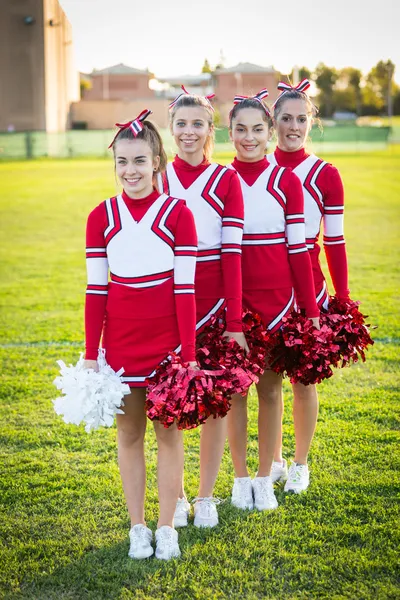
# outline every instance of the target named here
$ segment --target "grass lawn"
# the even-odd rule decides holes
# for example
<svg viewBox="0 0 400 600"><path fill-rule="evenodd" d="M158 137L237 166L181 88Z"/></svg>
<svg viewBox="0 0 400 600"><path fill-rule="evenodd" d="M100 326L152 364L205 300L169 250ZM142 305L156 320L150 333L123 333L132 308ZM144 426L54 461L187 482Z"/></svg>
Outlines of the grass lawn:
<svg viewBox="0 0 400 600"><path fill-rule="evenodd" d="M56 359L75 363L83 344L83 309L85 285L84 233L87 213L100 201L116 192L112 164L107 160L71 160L0 163L1 301L0 327L1 335L0 463L2 467L0 501L0 597L37 600L104 599L246 599L400 599L398 563L399 469L399 243L400 148L392 147L382 153L335 155L330 158L342 173L346 190L346 231L352 298L362 300L362 309L378 327L367 362L336 373L334 377L320 386L321 411L310 459L312 483L306 495L286 497L278 487L279 508L271 514L252 512L247 514L233 508L227 499L220 507L220 526L213 530L197 530L191 525L180 533L182 559L165 564L157 560L133 561L127 557L129 524L116 462L115 428L86 434L83 429L65 425L52 409L51 399L57 395L52 381L57 373ZM146 441L148 468L147 521L154 531L157 518L156 449L153 431L149 426ZM199 431L186 433L186 490L190 499L197 494ZM257 468L257 402L253 393L249 403L249 468L254 475ZM290 387L285 381L284 450L289 460L294 448ZM228 499L234 475L227 448L215 491L216 495Z"/></svg>

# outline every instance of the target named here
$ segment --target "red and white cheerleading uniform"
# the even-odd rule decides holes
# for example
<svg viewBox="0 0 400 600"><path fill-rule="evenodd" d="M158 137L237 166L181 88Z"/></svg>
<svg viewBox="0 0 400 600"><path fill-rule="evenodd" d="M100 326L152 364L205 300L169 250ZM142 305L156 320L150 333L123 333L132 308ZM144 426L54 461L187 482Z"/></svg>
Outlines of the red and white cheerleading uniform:
<svg viewBox="0 0 400 600"><path fill-rule="evenodd" d="M319 310L316 304L310 259L305 242L304 205L301 183L291 170L270 164L265 157L261 160L253 163L243 162L235 158L231 166L239 175L244 201L244 228L242 254L243 306L259 314L268 330L275 331L280 327L283 318L294 306L294 288L305 300L306 315L310 317L319 317Z"/></svg>
<svg viewBox="0 0 400 600"><path fill-rule="evenodd" d="M165 192L184 199L194 216L198 239L198 250L195 283L197 332L208 324L212 316L226 306L226 327L229 332L242 332L242 311L241 300L242 290L241 267L241 247L243 228L243 199L239 181L235 172L223 166L204 160L200 165L192 166L176 156L174 161L168 165L163 183Z"/></svg>
<svg viewBox="0 0 400 600"><path fill-rule="evenodd" d="M88 280L85 309L86 347L85 359L96 359L101 336L103 332L102 344L106 351L107 361L114 370L125 369L123 380L132 387L146 387L145 379L152 374L159 363L172 351L180 352L184 361L195 361L195 325L196 314L194 290L194 278L197 248L197 239L193 216L183 201L154 191L148 197L136 200L130 198L124 193L99 204L88 217L86 239L87 272Z"/></svg>
<svg viewBox="0 0 400 600"><path fill-rule="evenodd" d="M306 240L312 263L316 297L319 306L327 309L329 296L324 276L319 261L320 247L318 241L322 220L324 229L323 242L330 274L336 294L340 299L349 297L347 260L344 235L344 194L342 181L336 168L312 154L307 154L303 148L294 152L286 152L277 148L273 154L268 154L267 159L273 164L291 168L300 180L303 187L306 234ZM300 306L304 308L304 299L300 292L298 299Z"/></svg>

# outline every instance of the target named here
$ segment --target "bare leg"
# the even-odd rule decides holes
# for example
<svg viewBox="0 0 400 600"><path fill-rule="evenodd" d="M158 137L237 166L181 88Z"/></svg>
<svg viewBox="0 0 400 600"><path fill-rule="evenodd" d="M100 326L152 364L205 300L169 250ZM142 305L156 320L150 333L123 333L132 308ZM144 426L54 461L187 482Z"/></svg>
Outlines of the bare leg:
<svg viewBox="0 0 400 600"><path fill-rule="evenodd" d="M154 429L157 437L158 449L158 460L157 471L160 513L157 527L166 526L173 527L173 519L180 488L182 481L184 457L183 440L182 432L178 430L175 424L166 430L161 423L154 421Z"/></svg>
<svg viewBox="0 0 400 600"><path fill-rule="evenodd" d="M124 398L124 414L117 417L118 461L124 492L132 526L140 523L145 524L144 511L145 488L146 482L146 472L144 454L144 440L147 419L144 408L145 398L145 388L133 388L130 394Z"/></svg>
<svg viewBox="0 0 400 600"><path fill-rule="evenodd" d="M259 462L258 477L265 477L270 475L281 418L281 407L282 401L281 397L282 381L281 376L270 370L266 370L260 378L257 388L259 400L258 431L259 437Z"/></svg>
<svg viewBox="0 0 400 600"><path fill-rule="evenodd" d="M215 419L211 417L202 426L200 440L200 478L199 497L208 497L212 496L215 483L217 477L221 462L225 444L227 427L227 417Z"/></svg>
<svg viewBox="0 0 400 600"><path fill-rule="evenodd" d="M296 448L294 461L300 464L307 464L308 454L315 431L318 415L318 397L315 385L311 385L305 386L299 383L293 385L293 391L294 395L293 408L294 426L295 430Z"/></svg>
<svg viewBox="0 0 400 600"><path fill-rule="evenodd" d="M283 429L282 424L284 408L284 404L283 393L281 389L280 417L280 425L277 436L277 442L275 448L274 457L274 461L282 463L283 462L282 449Z"/></svg>
<svg viewBox="0 0 400 600"><path fill-rule="evenodd" d="M248 418L247 413L247 394L245 398L241 394L237 394L232 397L232 406L227 416L227 420L228 438L235 475L236 478L248 477L247 462L247 422Z"/></svg>

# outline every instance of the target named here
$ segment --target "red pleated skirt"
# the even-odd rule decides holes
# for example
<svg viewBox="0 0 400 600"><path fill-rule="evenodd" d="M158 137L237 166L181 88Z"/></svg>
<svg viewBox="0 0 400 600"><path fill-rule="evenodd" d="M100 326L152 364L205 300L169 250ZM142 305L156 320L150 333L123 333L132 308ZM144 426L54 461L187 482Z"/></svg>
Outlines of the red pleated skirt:
<svg viewBox="0 0 400 600"><path fill-rule="evenodd" d="M110 283L109 288L103 334L103 346L106 351L106 359L109 365L115 370L124 369L122 380L131 387L146 387L146 378L152 375L157 366L166 358L171 351L180 352L180 339L176 314L173 286L173 278L155 287L138 289L122 285Z"/></svg>
<svg viewBox="0 0 400 600"><path fill-rule="evenodd" d="M243 290L243 304L244 308L248 309L260 316L265 326L269 331L273 332L280 328L282 324L282 320L284 316L288 315L294 306L294 293L293 288L289 288L258 290Z"/></svg>

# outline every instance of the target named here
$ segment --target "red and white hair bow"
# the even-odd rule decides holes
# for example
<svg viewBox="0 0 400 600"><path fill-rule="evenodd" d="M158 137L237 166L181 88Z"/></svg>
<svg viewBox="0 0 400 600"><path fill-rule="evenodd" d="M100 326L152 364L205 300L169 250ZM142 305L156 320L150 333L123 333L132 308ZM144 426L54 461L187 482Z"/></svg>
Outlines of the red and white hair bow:
<svg viewBox="0 0 400 600"><path fill-rule="evenodd" d="M191 95L186 89L183 84L181 87L182 91L170 104L168 109L172 109L181 97L185 95ZM215 94L211 94L203 97L208 101L208 102L212 110L214 111L214 107L212 106L211 101L215 96Z"/></svg>
<svg viewBox="0 0 400 600"><path fill-rule="evenodd" d="M276 88L282 92L275 101L272 106L274 107L277 101L286 93L291 91L295 91L303 93L309 88L311 84L309 80L305 78L299 83L295 86L292 86L288 83L280 81Z"/></svg>
<svg viewBox="0 0 400 600"><path fill-rule="evenodd" d="M144 109L135 119L123 124L117 123L114 125L120 129L115 135L109 147L110 148L112 147L116 139L120 133L122 131L129 128L132 132L135 138L143 129L143 123L148 116L153 112L148 109Z"/></svg>
<svg viewBox="0 0 400 600"><path fill-rule="evenodd" d="M233 100L234 105L236 105L242 102L247 99L250 99L258 101L266 113L269 118L270 114L270 113L268 109L261 101L269 95L269 91L265 88L253 96L246 96L238 95L234 97L234 102Z"/></svg>

